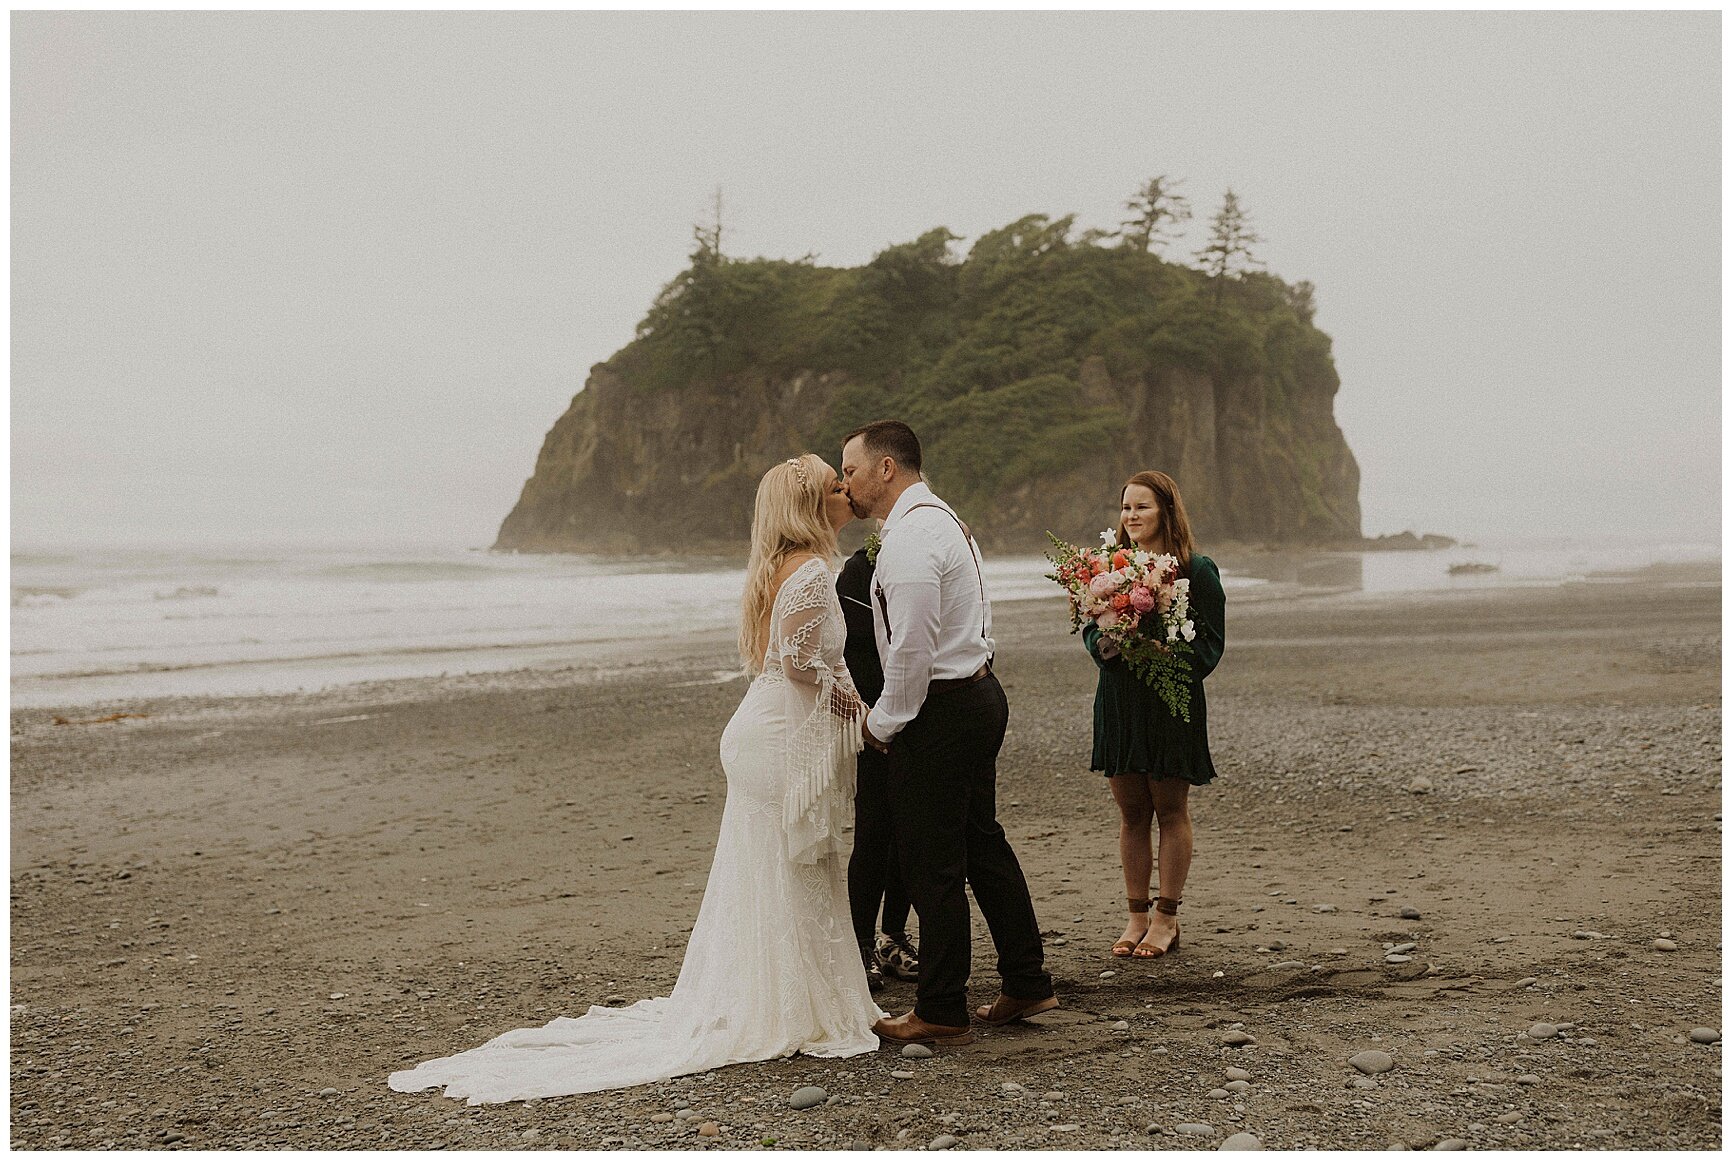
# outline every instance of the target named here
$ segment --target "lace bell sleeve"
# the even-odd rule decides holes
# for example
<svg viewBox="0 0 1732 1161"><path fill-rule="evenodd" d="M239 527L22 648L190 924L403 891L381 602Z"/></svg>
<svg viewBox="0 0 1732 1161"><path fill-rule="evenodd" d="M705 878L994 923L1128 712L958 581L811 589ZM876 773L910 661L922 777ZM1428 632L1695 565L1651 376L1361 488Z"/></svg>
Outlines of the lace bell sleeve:
<svg viewBox="0 0 1732 1161"><path fill-rule="evenodd" d="M861 703L839 651L845 636L843 617L829 572L820 568L809 568L789 579L778 599L775 621L780 666L787 681L784 823L791 860L807 864L846 849L841 835L851 823L854 792L855 756L864 747L859 726ZM826 648L830 637L837 648Z"/></svg>

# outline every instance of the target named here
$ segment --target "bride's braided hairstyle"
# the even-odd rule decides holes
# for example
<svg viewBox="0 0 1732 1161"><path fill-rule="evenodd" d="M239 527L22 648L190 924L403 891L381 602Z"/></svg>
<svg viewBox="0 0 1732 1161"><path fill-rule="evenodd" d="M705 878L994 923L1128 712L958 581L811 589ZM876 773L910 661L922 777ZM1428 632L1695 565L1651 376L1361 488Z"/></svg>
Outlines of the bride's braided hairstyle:
<svg viewBox="0 0 1732 1161"><path fill-rule="evenodd" d="M806 453L771 466L761 479L756 495L738 641L741 656L748 672L759 673L768 639L767 617L775 597L773 583L778 572L791 555L812 554L832 563L838 555L837 535L824 515L826 463L816 454Z"/></svg>

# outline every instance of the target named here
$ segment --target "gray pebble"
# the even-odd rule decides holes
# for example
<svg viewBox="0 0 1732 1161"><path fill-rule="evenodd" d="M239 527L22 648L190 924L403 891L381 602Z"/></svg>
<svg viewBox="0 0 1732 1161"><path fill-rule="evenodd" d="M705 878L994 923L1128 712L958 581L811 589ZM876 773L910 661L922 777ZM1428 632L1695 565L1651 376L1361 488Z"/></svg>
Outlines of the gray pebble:
<svg viewBox="0 0 1732 1161"><path fill-rule="evenodd" d="M1700 1044L1710 1044L1717 1043L1721 1037L1720 1032L1716 1029L1705 1027L1698 1027L1691 1030L1688 1037L1694 1042Z"/></svg>
<svg viewBox="0 0 1732 1161"><path fill-rule="evenodd" d="M797 1110L803 1110L815 1107L825 1102L829 1094L823 1088L815 1086L805 1086L794 1091L790 1098L789 1103L791 1107Z"/></svg>
<svg viewBox="0 0 1732 1161"><path fill-rule="evenodd" d="M1538 1041L1550 1039L1558 1035L1558 1030L1556 1026L1546 1023L1536 1023L1528 1029L1526 1035L1532 1040Z"/></svg>
<svg viewBox="0 0 1732 1161"><path fill-rule="evenodd" d="M1412 962L1413 957L1409 955L1396 953L1391 952L1385 956L1385 962L1389 964L1403 964Z"/></svg>
<svg viewBox="0 0 1732 1161"><path fill-rule="evenodd" d="M1307 965L1299 961L1285 961L1272 965L1271 970L1303 970Z"/></svg>
<svg viewBox="0 0 1732 1161"><path fill-rule="evenodd" d="M1262 1145L1256 1136L1248 1132L1239 1132L1228 1137L1218 1146L1218 1151L1256 1151L1262 1149Z"/></svg>
<svg viewBox="0 0 1732 1161"><path fill-rule="evenodd" d="M1674 941L1664 938L1656 938L1652 945L1654 950L1665 952L1673 952L1678 950L1678 945Z"/></svg>
<svg viewBox="0 0 1732 1161"><path fill-rule="evenodd" d="M1181 1123L1175 1126L1176 1132L1186 1135L1197 1136L1213 1136L1216 1131L1211 1125L1200 1123Z"/></svg>
<svg viewBox="0 0 1732 1161"><path fill-rule="evenodd" d="M1217 1100L1223 1100L1228 1098L1230 1094L1225 1088L1218 1088L1210 1090L1206 1095L1208 1099Z"/></svg>
<svg viewBox="0 0 1732 1161"><path fill-rule="evenodd" d="M934 1057L934 1052L929 1046L922 1044L907 1044L901 1051L901 1056L910 1059L927 1059Z"/></svg>
<svg viewBox="0 0 1732 1161"><path fill-rule="evenodd" d="M945 1150L951 1148L959 1143L958 1138L949 1134L942 1134L929 1141L928 1150Z"/></svg>
<svg viewBox="0 0 1732 1161"><path fill-rule="evenodd" d="M1360 1076L1352 1079L1349 1083L1349 1087L1364 1090L1376 1089L1378 1086L1375 1080L1367 1076Z"/></svg>
<svg viewBox="0 0 1732 1161"><path fill-rule="evenodd" d="M1233 1080L1228 1082L1223 1086L1225 1090L1235 1093L1241 1093L1249 1090L1251 1087L1248 1081L1242 1080Z"/></svg>
<svg viewBox="0 0 1732 1161"><path fill-rule="evenodd" d="M1324 914L1330 914L1335 913L1339 910L1335 904L1318 904L1313 908L1317 913Z"/></svg>
<svg viewBox="0 0 1732 1161"><path fill-rule="evenodd" d="M675 1114L663 1112L654 1114L649 1119L654 1123L667 1123L675 1120Z"/></svg>
<svg viewBox="0 0 1732 1161"><path fill-rule="evenodd" d="M1572 933L1572 938L1580 940L1595 940L1607 938L1603 934L1595 931L1585 930L1577 930Z"/></svg>
<svg viewBox="0 0 1732 1161"><path fill-rule="evenodd" d="M1255 1037L1245 1031L1236 1029L1227 1031L1223 1036L1223 1042L1230 1046L1242 1046L1256 1043Z"/></svg>
<svg viewBox="0 0 1732 1161"><path fill-rule="evenodd" d="M1049 1101L1058 1101L1066 1099L1067 1095L1064 1091L1052 1090L1042 1094L1042 1099Z"/></svg>
<svg viewBox="0 0 1732 1161"><path fill-rule="evenodd" d="M1390 953L1404 955L1414 952L1417 948L1417 944L1413 942L1405 942L1394 946L1389 949Z"/></svg>
<svg viewBox="0 0 1732 1161"><path fill-rule="evenodd" d="M1470 1142L1460 1138L1450 1138L1440 1142L1434 1147L1434 1151L1451 1151L1466 1150L1470 1148Z"/></svg>
<svg viewBox="0 0 1732 1161"><path fill-rule="evenodd" d="M1417 908L1410 906L1403 906L1399 912L1399 917L1403 919L1414 920L1422 919L1422 914Z"/></svg>
<svg viewBox="0 0 1732 1161"><path fill-rule="evenodd" d="M1112 1029L1116 1031L1127 1031L1131 1028L1127 1020L1119 1020L1112 1025Z"/></svg>
<svg viewBox="0 0 1732 1161"><path fill-rule="evenodd" d="M1249 1081L1251 1078L1251 1073L1245 1069L1235 1066L1229 1066L1223 1071L1229 1081Z"/></svg>
<svg viewBox="0 0 1732 1161"><path fill-rule="evenodd" d="M1116 976L1117 972L1113 970L1106 970L1099 973L1099 979L1111 979Z"/></svg>
<svg viewBox="0 0 1732 1161"><path fill-rule="evenodd" d="M1525 977L1515 982L1514 986L1519 989L1531 987L1539 982L1538 977Z"/></svg>
<svg viewBox="0 0 1732 1161"><path fill-rule="evenodd" d="M1015 1093L1023 1091L1022 1086L1014 1082L1003 1082L1001 1085L1001 1090L1008 1093Z"/></svg>
<svg viewBox="0 0 1732 1161"><path fill-rule="evenodd" d="M1513 1111L1502 1114L1495 1118L1499 1124L1510 1125L1519 1123L1523 1118L1523 1113Z"/></svg>
<svg viewBox="0 0 1732 1161"><path fill-rule="evenodd" d="M1542 1078L1534 1074L1524 1074L1517 1076L1516 1081L1518 1085L1528 1086L1537 1085L1542 1083Z"/></svg>
<svg viewBox="0 0 1732 1161"><path fill-rule="evenodd" d="M916 1074L911 1071L896 1070L890 1073L891 1077L896 1079L909 1080L914 1079Z"/></svg>
<svg viewBox="0 0 1732 1161"><path fill-rule="evenodd" d="M325 1088L319 1091L318 1095L322 1097L331 1097L339 1095L339 1090L332 1088Z"/></svg>
<svg viewBox="0 0 1732 1161"><path fill-rule="evenodd" d="M1377 1050L1364 1050L1349 1058L1348 1063L1358 1071L1369 1076L1392 1071L1395 1065L1394 1059L1387 1053Z"/></svg>

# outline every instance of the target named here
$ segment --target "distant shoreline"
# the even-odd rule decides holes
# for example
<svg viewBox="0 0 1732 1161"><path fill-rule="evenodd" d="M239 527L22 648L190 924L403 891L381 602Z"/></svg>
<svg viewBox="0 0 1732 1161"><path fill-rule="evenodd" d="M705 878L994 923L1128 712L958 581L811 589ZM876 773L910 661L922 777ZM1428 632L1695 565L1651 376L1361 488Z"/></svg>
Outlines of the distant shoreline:
<svg viewBox="0 0 1732 1161"><path fill-rule="evenodd" d="M286 707L319 707L335 712L353 704L409 700L488 690L536 690L638 677L684 675L687 680L721 680L739 665L731 627L668 636L474 648L463 651L428 651L431 670L344 679L328 658L276 660L216 666L185 666L134 674L13 680L13 723L63 716L73 720L118 712L139 712L154 716L201 718L226 711L246 714ZM1230 609L1271 606L1340 611L1348 607L1423 609L1469 601L1496 601L1562 585L1487 584L1448 589L1381 592L1271 580L1251 588L1230 588ZM1628 585L1646 580L1670 588L1718 587L1722 579L1718 562L1656 564L1634 570L1597 572L1579 583ZM1044 635L1064 622L1056 588L1051 599L995 600L995 633L1005 640ZM300 677L301 685L284 688L243 688L231 681L228 691L175 690L173 674L202 669L261 670L267 667ZM56 685L83 681L88 689L118 686L130 678L141 682L140 692L53 697ZM519 663L491 668L466 668L463 663L483 654L513 657ZM351 666L351 673L368 659L359 657Z"/></svg>

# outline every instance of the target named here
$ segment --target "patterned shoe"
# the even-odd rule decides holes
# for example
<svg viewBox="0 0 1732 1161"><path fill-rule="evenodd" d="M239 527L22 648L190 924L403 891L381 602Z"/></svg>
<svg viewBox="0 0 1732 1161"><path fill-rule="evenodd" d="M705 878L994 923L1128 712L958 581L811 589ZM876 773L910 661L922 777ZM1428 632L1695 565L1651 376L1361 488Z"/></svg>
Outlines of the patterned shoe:
<svg viewBox="0 0 1732 1161"><path fill-rule="evenodd" d="M873 950L863 948L862 953L864 966L870 993L876 994L886 988L886 981L880 966L877 956Z"/></svg>
<svg viewBox="0 0 1732 1161"><path fill-rule="evenodd" d="M877 957L885 973L905 982L918 982L920 969L917 952L905 933L887 934L879 935L877 943Z"/></svg>

